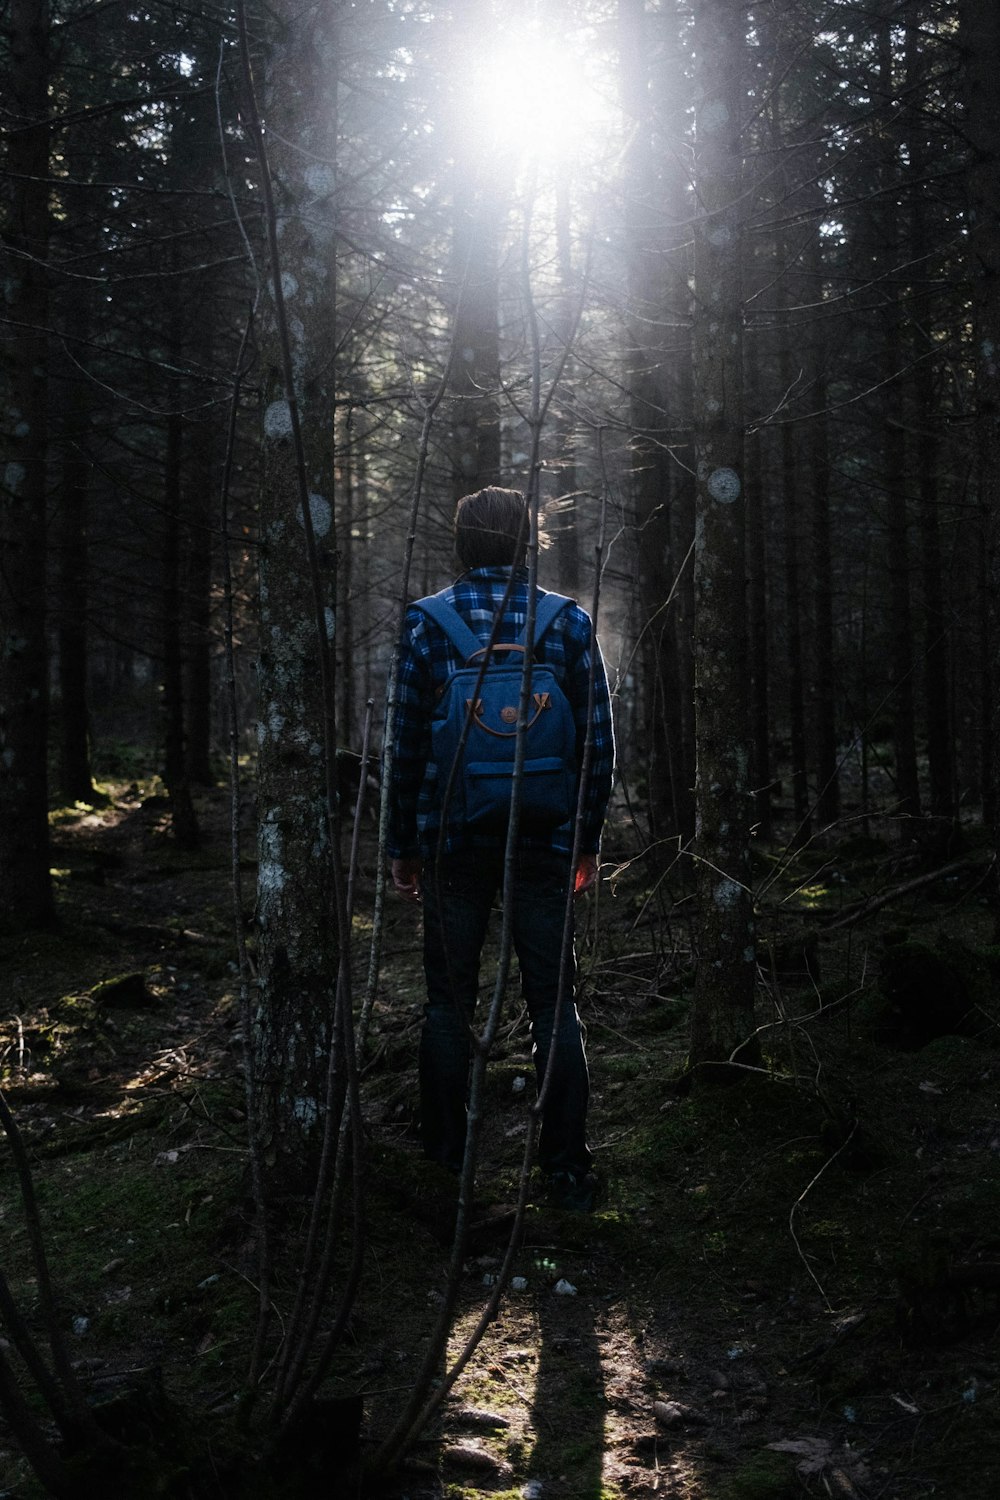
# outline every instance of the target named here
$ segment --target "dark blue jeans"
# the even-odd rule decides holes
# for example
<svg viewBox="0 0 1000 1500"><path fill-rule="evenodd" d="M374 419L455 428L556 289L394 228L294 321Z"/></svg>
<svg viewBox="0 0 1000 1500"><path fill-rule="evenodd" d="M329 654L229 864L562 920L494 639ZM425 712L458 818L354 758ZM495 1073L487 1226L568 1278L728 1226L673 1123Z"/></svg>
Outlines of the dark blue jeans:
<svg viewBox="0 0 1000 1500"><path fill-rule="evenodd" d="M443 856L438 870L428 861L423 875L424 963L428 997L419 1053L421 1124L425 1155L451 1168L460 1167L464 1153L471 1045L469 1029L476 1008L481 955L493 902L503 886L503 853L479 850ZM527 850L519 856L513 899L513 943L520 964L522 990L530 1021L537 1085L540 1090L552 1041L570 864L568 856ZM590 1085L579 1020L573 996L574 960L570 952L568 981L560 1013L552 1075L543 1110L537 1157L543 1171L587 1172L591 1159L584 1132Z"/></svg>

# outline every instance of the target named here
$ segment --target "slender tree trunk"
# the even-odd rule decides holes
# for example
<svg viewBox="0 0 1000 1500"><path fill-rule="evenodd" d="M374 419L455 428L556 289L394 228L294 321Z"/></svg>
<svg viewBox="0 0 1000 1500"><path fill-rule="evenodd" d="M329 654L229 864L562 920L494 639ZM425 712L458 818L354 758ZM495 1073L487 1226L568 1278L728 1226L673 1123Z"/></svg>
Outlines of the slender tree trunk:
<svg viewBox="0 0 1000 1500"><path fill-rule="evenodd" d="M182 847L192 849L199 845L199 831L188 780L185 750L184 675L181 611L181 508L183 436L183 419L179 412L171 412L167 419L164 477L164 529L162 563L161 621L163 664L164 759L163 778L170 800L173 836Z"/></svg>
<svg viewBox="0 0 1000 1500"><path fill-rule="evenodd" d="M949 661L949 639L945 611L940 526L941 443L935 426L937 409L935 368L929 358L928 337L918 318L911 326L910 348L915 362L912 383L918 430L915 445L924 628L923 675L924 720L926 731L930 811L936 818L951 819L955 813L952 712ZM919 268L930 266L932 250L924 196L919 191L912 196L909 211L908 253ZM926 63L916 26L907 33L906 70L908 92L920 87L926 77ZM911 170L919 182L931 167L918 113L908 143Z"/></svg>
<svg viewBox="0 0 1000 1500"><path fill-rule="evenodd" d="M742 389L743 320L741 274L743 228L741 138L745 58L744 13L727 0L699 0L695 7L695 190L694 435L697 476L697 517L695 569L695 693L698 761L696 787L699 914L698 957L692 1014L691 1061L693 1067L757 1059L754 1014L755 945L749 857L750 789Z"/></svg>
<svg viewBox="0 0 1000 1500"><path fill-rule="evenodd" d="M211 523L211 505L217 498L214 432L207 424L189 424L187 430L191 452L182 483L181 569L183 582L182 633L184 703L186 712L185 753L186 777L190 785L211 786L217 781L212 767L212 586L215 537Z"/></svg>
<svg viewBox="0 0 1000 1500"><path fill-rule="evenodd" d="M5 83L6 115L19 126L8 137L6 162L10 208L6 238L5 295L7 316L3 413L4 463L0 483L0 863L0 921L21 927L45 924L54 914L48 855L47 773L48 676L45 621L47 457L47 289L49 136L48 71L49 15L47 0L12 0L8 10L11 68Z"/></svg>
<svg viewBox="0 0 1000 1500"><path fill-rule="evenodd" d="M771 750L770 672L768 520L763 438L761 424L765 415L762 384L762 365L766 353L762 328L744 340L745 413L748 425L745 449L746 525L747 529L749 682L752 757L751 764L755 824L760 841L769 841L773 830L773 780ZM749 253L744 274L751 297L773 273L769 254L761 266Z"/></svg>
<svg viewBox="0 0 1000 1500"><path fill-rule="evenodd" d="M772 802L771 791L768 634L766 528L763 506L761 435L758 427L752 427L746 443L746 491L749 598L748 604L751 718L752 780L754 791L754 814L759 838L765 842L772 834Z"/></svg>
<svg viewBox="0 0 1000 1500"><path fill-rule="evenodd" d="M922 427L916 444L925 630L924 665L924 689L931 813L937 818L952 819L955 813L952 714L949 661L949 640L944 599L939 511L940 442L934 433ZM918 366L915 384L918 408L924 423L934 421L934 379L929 366Z"/></svg>
<svg viewBox="0 0 1000 1500"><path fill-rule="evenodd" d="M57 633L59 672L59 777L61 797L67 802L92 803L96 795L91 774L88 692L88 610L89 560L87 537L90 477L89 439L91 406L90 390L82 374L69 383L63 431L64 451L58 521L59 547L58 560ZM90 328L90 298L83 292L78 303L77 331L85 342Z"/></svg>
<svg viewBox="0 0 1000 1500"><path fill-rule="evenodd" d="M556 563L559 589L575 597L580 590L580 540L578 532L579 514L574 425L565 401L559 401L557 395L554 429L559 506L555 530ZM558 335L565 344L572 337L575 308L570 230L571 218L568 180L561 176L556 184L555 217L556 241L559 275ZM564 373L564 384L568 387L572 382L571 362L567 361Z"/></svg>
<svg viewBox="0 0 1000 1500"><path fill-rule="evenodd" d="M898 813L906 817L920 816L920 793L917 764L909 521L906 472L906 435L903 381L900 374L903 357L902 324L903 313L895 277L900 254L898 211L894 189L899 167L894 153L883 164L888 191L882 199L880 259L883 276L882 350L883 356L883 468L886 499L887 561L889 577L889 643ZM888 21L884 19L879 28L880 82L884 97L891 98L894 90L893 41Z"/></svg>
<svg viewBox="0 0 1000 1500"><path fill-rule="evenodd" d="M501 468L499 392L499 247L505 195L505 185L477 159L471 141L457 135L454 143L452 268L456 289L456 355L452 377L452 481L455 498L499 481ZM489 0L467 0L454 13L456 66L461 72L476 45L482 46L493 25Z"/></svg>
<svg viewBox="0 0 1000 1500"><path fill-rule="evenodd" d="M782 520L782 557L785 592L785 641L788 671L788 714L794 843L807 841L811 833L811 807L806 726L805 613L801 584L804 519L809 514L805 493L807 481L802 473L797 444L797 427L786 409L779 424L779 480ZM781 308L776 329L778 390L784 401L800 386L803 369L792 309L800 281L795 272L799 253L791 234L779 234L775 244L782 275L777 294ZM776 86L770 101L770 142L774 160L780 163L786 150L782 90ZM776 32L771 39L776 74L781 78L793 39Z"/></svg>
<svg viewBox="0 0 1000 1500"><path fill-rule="evenodd" d="M213 416L198 413L184 420L184 461L180 497L180 577L182 608L183 697L185 777L189 785L212 786L216 781L211 761L213 691L212 668L212 580L217 557L217 528L214 524L221 470L220 427ZM209 191L219 186L219 150L214 93L206 90L183 100L176 106L171 147L180 186L204 190L190 211L205 240L209 242L215 227L208 221ZM219 300L184 299L177 316L185 351L209 349L220 332ZM199 67L202 75L214 71L215 58Z"/></svg>
<svg viewBox="0 0 1000 1500"><path fill-rule="evenodd" d="M984 518L986 537L987 660L991 676L983 716L989 727L984 782L985 810L992 832L995 849L1000 850L1000 628L1000 227L1000 102L995 73L1000 50L1000 9L990 0L960 0L961 38L966 61L966 132L973 151L968 176L970 236L968 262L971 276L974 319L974 360L976 403L976 439L975 462L979 505ZM1000 903L995 904L995 939L1000 936Z"/></svg>
<svg viewBox="0 0 1000 1500"><path fill-rule="evenodd" d="M815 630L811 696L817 782L816 813L821 825L832 825L839 816L839 777L837 747L837 711L834 647L834 579L830 492L830 470L825 349L819 323L808 347L810 406L815 412L807 433L811 498L812 567ZM814 302L819 300L823 285L823 259L821 239L817 231L810 244L809 259Z"/></svg>
<svg viewBox="0 0 1000 1500"><path fill-rule="evenodd" d="M341 743L348 746L358 743L355 728L355 668L356 646L354 619L355 587L354 579L355 531L354 504L355 500L354 452L349 423L344 432L341 465L341 489L339 608L337 624L339 688L340 700L338 731Z"/></svg>
<svg viewBox="0 0 1000 1500"><path fill-rule="evenodd" d="M805 681L800 556L802 507L798 490L795 428L789 419L780 426L780 465L783 525L783 550L786 614L785 624L788 661L788 697L791 763L791 779L796 843L807 840L811 832L810 797L808 780L805 702ZM779 333L779 388L788 392L792 383L792 365L790 347L793 332L787 317Z"/></svg>

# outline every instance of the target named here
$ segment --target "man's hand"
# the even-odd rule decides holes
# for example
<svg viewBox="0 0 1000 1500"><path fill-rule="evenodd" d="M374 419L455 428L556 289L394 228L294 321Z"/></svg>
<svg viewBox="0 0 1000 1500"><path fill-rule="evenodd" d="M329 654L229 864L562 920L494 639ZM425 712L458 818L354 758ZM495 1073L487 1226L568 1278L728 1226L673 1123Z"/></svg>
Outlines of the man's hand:
<svg viewBox="0 0 1000 1500"><path fill-rule="evenodd" d="M419 902L421 898L421 879L422 861L418 858L394 858L391 862L391 875L395 889L403 899L412 902Z"/></svg>
<svg viewBox="0 0 1000 1500"><path fill-rule="evenodd" d="M574 889L574 895L577 897L591 890L596 884L598 869L598 856L594 854L582 854L578 861L575 874Z"/></svg>

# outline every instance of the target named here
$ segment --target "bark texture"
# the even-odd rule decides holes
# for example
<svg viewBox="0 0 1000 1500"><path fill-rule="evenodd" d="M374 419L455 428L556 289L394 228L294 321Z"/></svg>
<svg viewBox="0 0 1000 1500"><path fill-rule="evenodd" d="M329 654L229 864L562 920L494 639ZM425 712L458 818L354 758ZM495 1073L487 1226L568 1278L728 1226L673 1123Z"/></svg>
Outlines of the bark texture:
<svg viewBox="0 0 1000 1500"><path fill-rule="evenodd" d="M257 922L260 996L255 1043L260 1141L265 1161L286 1188L302 1186L317 1142L331 1032L339 950L333 888L333 855L327 794L326 751L332 735L321 685L324 674L331 681L335 616L335 561L333 468L335 315L336 101L337 67L335 13L290 10L267 62L266 113L280 265L269 269L270 306L264 340L265 370L264 456L260 522L259 791ZM315 607L301 491L304 478L324 597L319 610ZM279 287L285 315L295 390L287 391L278 304ZM305 474L299 468L290 395L295 400L305 456Z"/></svg>

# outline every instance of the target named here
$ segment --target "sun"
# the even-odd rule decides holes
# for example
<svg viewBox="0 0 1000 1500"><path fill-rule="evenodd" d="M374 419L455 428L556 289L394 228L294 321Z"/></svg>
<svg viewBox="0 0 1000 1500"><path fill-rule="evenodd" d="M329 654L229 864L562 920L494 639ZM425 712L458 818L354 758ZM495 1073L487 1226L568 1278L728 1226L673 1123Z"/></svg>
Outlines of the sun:
<svg viewBox="0 0 1000 1500"><path fill-rule="evenodd" d="M469 60L466 118L471 124L477 146L485 153L560 165L586 156L613 113L594 79L586 56L576 50L567 39L556 40L535 29L506 32Z"/></svg>

